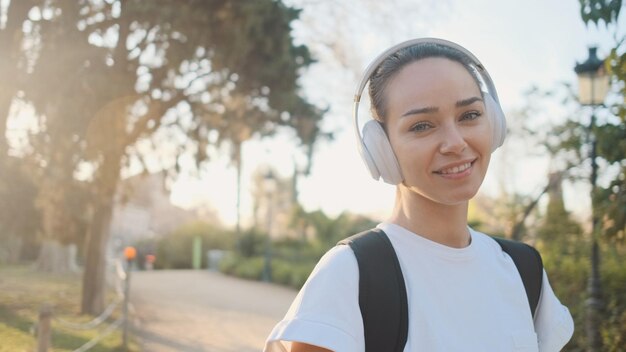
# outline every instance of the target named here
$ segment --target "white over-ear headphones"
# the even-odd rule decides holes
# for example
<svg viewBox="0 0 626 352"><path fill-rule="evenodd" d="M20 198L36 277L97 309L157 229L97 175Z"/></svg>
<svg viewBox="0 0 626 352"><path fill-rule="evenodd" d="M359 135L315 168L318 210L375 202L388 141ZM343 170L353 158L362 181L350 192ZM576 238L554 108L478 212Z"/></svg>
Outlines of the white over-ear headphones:
<svg viewBox="0 0 626 352"><path fill-rule="evenodd" d="M473 67L483 80L487 90L484 94L486 110L492 129L492 152L503 144L506 133L506 120L498 99L497 92L488 72L476 57L466 49L457 44L446 40L434 38L419 38L400 43L388 49L377 57L367 68L355 92L353 110L353 116L359 152L366 165L375 181L381 178L389 184L396 185L403 181L399 164L381 124L375 120L366 121L361 134L358 121L358 108L362 93L371 76L381 63L391 55L405 48L421 44L430 43L454 49L470 59Z"/></svg>

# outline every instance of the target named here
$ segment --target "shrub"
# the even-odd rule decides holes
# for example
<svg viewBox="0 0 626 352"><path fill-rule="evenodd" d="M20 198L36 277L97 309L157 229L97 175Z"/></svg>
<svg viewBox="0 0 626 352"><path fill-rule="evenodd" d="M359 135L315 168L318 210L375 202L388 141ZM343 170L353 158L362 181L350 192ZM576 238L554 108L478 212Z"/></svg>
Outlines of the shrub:
<svg viewBox="0 0 626 352"><path fill-rule="evenodd" d="M252 228L247 230L243 232L237 243L237 249L240 255L244 257L252 257L263 253L265 248L266 234L256 229Z"/></svg>
<svg viewBox="0 0 626 352"><path fill-rule="evenodd" d="M292 287L298 289L302 287L316 263L315 261L307 261L295 262L275 257L273 257L271 263L272 282ZM248 279L259 280L263 279L263 273L265 266L265 257L261 256L247 257L232 254L225 257L220 264L220 272L241 278Z"/></svg>
<svg viewBox="0 0 626 352"><path fill-rule="evenodd" d="M303 286L314 267L316 263L311 261L305 262L293 262L279 259L277 260L273 260L272 265L272 281L276 283L299 289Z"/></svg>
<svg viewBox="0 0 626 352"><path fill-rule="evenodd" d="M204 269L208 266L206 254L209 249L221 249L225 250L233 248L234 242L234 233L230 231L202 222L195 222L184 226L159 240L156 245L156 256L155 269L187 269L192 267L192 251L194 238L200 237L202 245L201 265Z"/></svg>

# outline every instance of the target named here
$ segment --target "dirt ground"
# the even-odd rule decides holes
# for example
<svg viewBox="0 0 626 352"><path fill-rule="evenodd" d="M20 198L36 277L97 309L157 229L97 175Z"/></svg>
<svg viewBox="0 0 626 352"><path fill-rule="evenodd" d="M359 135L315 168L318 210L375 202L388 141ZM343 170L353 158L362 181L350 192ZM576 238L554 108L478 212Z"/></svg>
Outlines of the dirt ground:
<svg viewBox="0 0 626 352"><path fill-rule="evenodd" d="M261 351L266 337L274 326L286 312L297 292L291 289L263 283L236 279L215 272L187 270L183 271L148 271L132 272L130 295L135 317L134 334L138 337L144 352L238 352Z"/></svg>

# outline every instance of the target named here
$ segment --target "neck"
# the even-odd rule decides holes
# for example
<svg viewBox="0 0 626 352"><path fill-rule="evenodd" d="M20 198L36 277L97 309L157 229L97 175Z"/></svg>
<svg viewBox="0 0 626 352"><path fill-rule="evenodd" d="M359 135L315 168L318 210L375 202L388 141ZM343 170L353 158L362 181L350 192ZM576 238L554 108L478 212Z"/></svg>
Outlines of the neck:
<svg viewBox="0 0 626 352"><path fill-rule="evenodd" d="M410 190L403 186L398 186L396 193L396 198L393 212L388 221L401 226L421 236L433 241L450 247L461 248L468 246L470 241L470 237L467 226L468 201L452 205L446 205L432 201Z"/></svg>

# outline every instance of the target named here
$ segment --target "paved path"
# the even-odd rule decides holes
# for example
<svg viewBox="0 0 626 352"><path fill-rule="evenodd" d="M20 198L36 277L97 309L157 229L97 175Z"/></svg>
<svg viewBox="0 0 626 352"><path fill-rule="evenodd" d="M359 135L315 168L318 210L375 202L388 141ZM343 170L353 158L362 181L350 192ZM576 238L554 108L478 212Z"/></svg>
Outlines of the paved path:
<svg viewBox="0 0 626 352"><path fill-rule="evenodd" d="M135 310L135 335L139 336L144 352L244 352L261 351L265 339L275 324L282 318L297 293L293 290L263 283L236 279L213 272L184 270L186 271L150 271L132 272L130 297Z"/></svg>

